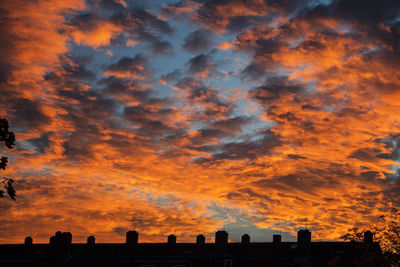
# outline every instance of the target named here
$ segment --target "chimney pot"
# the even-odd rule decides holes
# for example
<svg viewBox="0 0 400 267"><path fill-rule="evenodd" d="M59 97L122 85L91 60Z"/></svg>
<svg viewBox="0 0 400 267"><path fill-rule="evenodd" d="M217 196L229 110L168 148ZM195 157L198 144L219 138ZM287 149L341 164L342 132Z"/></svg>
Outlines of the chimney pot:
<svg viewBox="0 0 400 267"><path fill-rule="evenodd" d="M280 244L281 242L281 235L273 235L273 244Z"/></svg>
<svg viewBox="0 0 400 267"><path fill-rule="evenodd" d="M94 245L95 243L95 237L93 236L88 236L87 239L87 244L90 245Z"/></svg>
<svg viewBox="0 0 400 267"><path fill-rule="evenodd" d="M126 244L132 246L132 245L136 245L138 242L138 234L139 236L138 232L134 231L128 231L126 234Z"/></svg>
<svg viewBox="0 0 400 267"><path fill-rule="evenodd" d="M373 233L370 231L368 230L364 232L364 243L368 244L372 244L373 242Z"/></svg>
<svg viewBox="0 0 400 267"><path fill-rule="evenodd" d="M168 236L168 244L176 244L176 236L172 234Z"/></svg>
<svg viewBox="0 0 400 267"><path fill-rule="evenodd" d="M249 244L250 242L250 236L248 234L244 234L243 236L242 234L241 240L242 244Z"/></svg>
<svg viewBox="0 0 400 267"><path fill-rule="evenodd" d="M25 243L23 244L28 245L32 245L33 241L32 237L29 236L25 238Z"/></svg>
<svg viewBox="0 0 400 267"><path fill-rule="evenodd" d="M196 244L205 244L205 236L201 234L197 236L196 239Z"/></svg>
<svg viewBox="0 0 400 267"><path fill-rule="evenodd" d="M228 240L228 233L225 231L217 231L215 235L215 244L216 252L217 254L221 254L226 253L226 251Z"/></svg>

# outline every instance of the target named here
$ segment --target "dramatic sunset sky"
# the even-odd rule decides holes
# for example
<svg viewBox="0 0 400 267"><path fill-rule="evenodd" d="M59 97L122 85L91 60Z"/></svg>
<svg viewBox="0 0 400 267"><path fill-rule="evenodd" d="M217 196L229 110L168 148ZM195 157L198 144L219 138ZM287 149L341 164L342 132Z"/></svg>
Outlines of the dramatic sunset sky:
<svg viewBox="0 0 400 267"><path fill-rule="evenodd" d="M194 242L196 234L203 233L211 243L216 230L225 229L236 242L244 232L250 234L252 241L272 241L272 234L281 233L284 241L294 240L297 229L308 227L314 240L336 240L351 227L374 222L376 217L400 205L400 1L351 0L173 0L169 1L149 0L3 0L0 4L0 118L7 118L16 135L17 146L9 151L3 144L0 153L9 157L9 166L0 175L16 179L17 202L7 197L0 199L0 243L20 243L30 234L35 242L47 243L56 230L73 232L73 242L85 242L88 235L96 235L96 242L124 242L126 230L138 230L140 242L165 242L168 234L176 234L178 242Z"/></svg>

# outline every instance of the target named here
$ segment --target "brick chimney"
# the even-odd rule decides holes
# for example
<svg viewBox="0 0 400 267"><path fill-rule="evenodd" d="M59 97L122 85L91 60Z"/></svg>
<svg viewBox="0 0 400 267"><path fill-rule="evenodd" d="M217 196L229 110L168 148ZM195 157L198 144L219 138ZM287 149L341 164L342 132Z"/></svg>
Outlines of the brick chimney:
<svg viewBox="0 0 400 267"><path fill-rule="evenodd" d="M225 231L217 231L215 235L215 243L216 253L218 254L222 254L226 253L228 240L228 233Z"/></svg>
<svg viewBox="0 0 400 267"><path fill-rule="evenodd" d="M245 235L242 235L241 239L241 243L244 244L249 244L250 242L250 236L247 234L243 234Z"/></svg>
<svg viewBox="0 0 400 267"><path fill-rule="evenodd" d="M196 239L196 244L205 244L205 236L201 234L197 236Z"/></svg>

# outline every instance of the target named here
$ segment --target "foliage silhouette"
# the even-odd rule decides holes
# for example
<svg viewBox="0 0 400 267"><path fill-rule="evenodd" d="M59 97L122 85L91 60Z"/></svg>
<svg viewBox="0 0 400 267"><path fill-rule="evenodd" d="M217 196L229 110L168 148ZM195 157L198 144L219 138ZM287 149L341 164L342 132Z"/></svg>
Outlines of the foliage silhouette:
<svg viewBox="0 0 400 267"><path fill-rule="evenodd" d="M9 131L9 124L7 120L6 119L0 118L0 142L4 142L5 146L9 149L12 149L15 145L15 137L14 133ZM3 177L2 181L3 185L6 190L9 197L15 201L16 192L13 186L14 180L9 178ZM2 156L0 160L0 169L5 169L6 167L8 162L8 158L4 156ZM0 197L4 197L5 192L2 190L0 190Z"/></svg>
<svg viewBox="0 0 400 267"><path fill-rule="evenodd" d="M375 225L373 226L371 225L360 228L355 227L348 230L349 232L341 237L341 239L358 242L362 242L364 238L364 232L368 229L373 233L375 241L379 242L382 249L388 261L392 262L397 264L400 259L400 212L396 209L394 207L388 215L382 215L378 217Z"/></svg>

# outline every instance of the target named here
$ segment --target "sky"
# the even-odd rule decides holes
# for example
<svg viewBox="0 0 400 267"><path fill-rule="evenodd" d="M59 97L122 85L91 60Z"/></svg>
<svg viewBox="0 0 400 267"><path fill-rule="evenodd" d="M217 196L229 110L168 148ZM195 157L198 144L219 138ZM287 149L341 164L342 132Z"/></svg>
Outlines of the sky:
<svg viewBox="0 0 400 267"><path fill-rule="evenodd" d="M282 234L284 241L296 241L296 230L310 228L313 240L337 240L351 227L374 224L378 216L400 206L400 1L348 0L173 0L169 1L121 0L8 0L0 2L0 117L8 119L18 145L12 150L2 147L0 153L9 157L9 165L0 175L15 179L17 202L7 198L0 199L0 243L21 243L26 236L31 235L34 242L46 243L57 230L73 232L73 242L85 242L88 235L95 235L97 242L124 242L126 230L139 231L139 242L165 242L169 234L177 234L177 242L194 242L197 234L205 234L207 242L212 242L215 231L223 229L229 232L230 241L239 241L242 234L250 234L252 241L271 242L273 234Z"/></svg>

